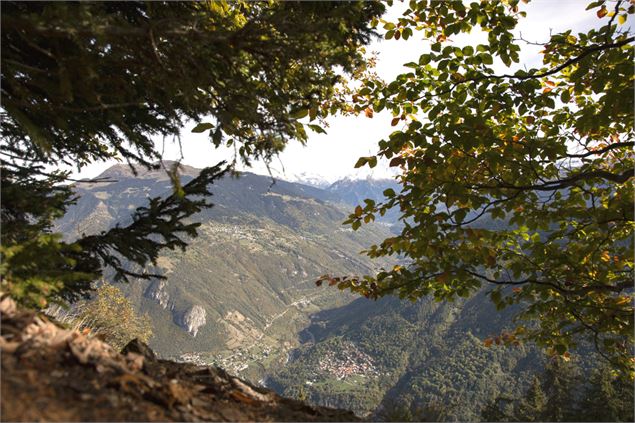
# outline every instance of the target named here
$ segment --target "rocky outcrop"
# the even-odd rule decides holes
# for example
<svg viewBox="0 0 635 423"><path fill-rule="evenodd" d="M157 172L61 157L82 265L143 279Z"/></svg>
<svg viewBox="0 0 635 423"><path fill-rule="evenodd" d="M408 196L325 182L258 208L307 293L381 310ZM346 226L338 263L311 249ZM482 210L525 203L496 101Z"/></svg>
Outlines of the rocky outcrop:
<svg viewBox="0 0 635 423"><path fill-rule="evenodd" d="M351 412L321 407L311 407L299 401L284 398L266 389L257 387L230 375L221 369L157 359L146 345L136 341L125 347L122 354L89 333L63 329L41 316L29 311L19 310L11 300L6 297L0 300L1 330L0 344L1 356L0 412L3 421L278 421L354 421L359 420Z"/></svg>
<svg viewBox="0 0 635 423"><path fill-rule="evenodd" d="M163 309L171 310L174 322L195 338L200 328L206 324L206 311L201 305L192 305L188 307L183 311L179 312L171 299L167 289L168 282L163 279L157 280L150 283L144 292L144 296L149 299L156 301Z"/></svg>
<svg viewBox="0 0 635 423"><path fill-rule="evenodd" d="M206 310L199 305L193 305L184 313L181 322L181 326L189 332L192 336L196 336L200 327L204 326L206 323Z"/></svg>
<svg viewBox="0 0 635 423"><path fill-rule="evenodd" d="M150 284L144 293L144 296L157 302L163 309L167 309L170 305L170 297L167 291L167 281L163 279L159 280L156 280L150 283Z"/></svg>

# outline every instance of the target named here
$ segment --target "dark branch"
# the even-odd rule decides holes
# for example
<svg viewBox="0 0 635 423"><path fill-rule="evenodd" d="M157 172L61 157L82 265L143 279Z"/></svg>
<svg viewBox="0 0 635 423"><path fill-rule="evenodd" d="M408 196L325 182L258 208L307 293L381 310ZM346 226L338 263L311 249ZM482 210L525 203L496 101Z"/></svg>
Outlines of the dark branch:
<svg viewBox="0 0 635 423"><path fill-rule="evenodd" d="M497 185L473 184L468 186L471 188L482 189L501 189L524 190L549 191L562 189L573 186L579 181L595 178L600 178L620 184L624 183L635 176L635 169L630 169L620 174L616 174L603 170L596 170L582 173L566 178L548 182L543 184L523 185L515 185L501 182Z"/></svg>
<svg viewBox="0 0 635 423"><path fill-rule="evenodd" d="M567 158L584 158L589 156L602 154L612 150L624 148L631 147L635 146L635 142L617 142L619 143L614 143L604 148L596 150L588 151L587 153L577 154L567 154Z"/></svg>
<svg viewBox="0 0 635 423"><path fill-rule="evenodd" d="M510 79L521 80L538 79L555 74L570 66L579 62L591 54L601 51L621 47L635 41L635 37L631 37L615 43L596 45L585 50L580 54L547 71L541 73L522 75L505 74L499 75L482 75L475 77L463 79L454 83L449 89L434 93L433 96L437 96L450 93L459 85L471 82L477 82L492 79L496 80L501 79ZM428 92L428 98L430 95ZM421 100L423 97L419 97Z"/></svg>

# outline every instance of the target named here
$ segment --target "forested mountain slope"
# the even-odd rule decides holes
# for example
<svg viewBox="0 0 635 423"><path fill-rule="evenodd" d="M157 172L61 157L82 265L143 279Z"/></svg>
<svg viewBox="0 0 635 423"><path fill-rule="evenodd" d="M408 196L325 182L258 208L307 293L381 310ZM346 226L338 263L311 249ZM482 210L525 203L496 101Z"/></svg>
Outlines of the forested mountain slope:
<svg viewBox="0 0 635 423"><path fill-rule="evenodd" d="M386 297L376 301L360 298L342 307L315 314L309 326L300 334L303 345L292 352L292 360L283 368L272 369L266 380L268 386L285 395L304 399L313 404L345 408L376 420L403 421L576 421L615 421L617 415L629 415L633 402L632 382L623 382L606 373L607 361L597 354L594 347L581 343L566 360L549 356L532 344L498 345L483 341L502 334L512 326L517 309L513 307L498 311L487 296L488 288L484 287L477 296L452 302L436 302L429 298L423 298L414 303L393 297ZM547 393L539 412L523 414L523 402L531 401L530 386L539 377ZM503 414L491 413L492 403L501 408ZM519 404L521 413L511 411L511 404ZM566 409L567 418L552 417ZM554 369L562 369L555 377L561 382L553 382ZM606 374L605 381L599 381L597 374ZM586 410L594 403L594 411Z"/></svg>
<svg viewBox="0 0 635 423"><path fill-rule="evenodd" d="M340 308L319 313L313 317L312 323L302 334L305 344L293 353L294 360L284 368L271 373L267 381L269 386L287 395L297 395L300 391L311 403L349 408L360 414L374 413L379 418L385 418L393 413L409 413L414 416L425 416L425 408L435 409L440 420L474 421L480 419L480 413L485 404L501 395L520 396L535 373L541 370L545 361L535 348L523 345L512 347L497 346L485 347L482 341L490 335L498 335L511 322L512 310L498 312L485 295L481 294L471 299L453 303L439 303L426 299L413 303L389 297L376 301L360 299Z"/></svg>

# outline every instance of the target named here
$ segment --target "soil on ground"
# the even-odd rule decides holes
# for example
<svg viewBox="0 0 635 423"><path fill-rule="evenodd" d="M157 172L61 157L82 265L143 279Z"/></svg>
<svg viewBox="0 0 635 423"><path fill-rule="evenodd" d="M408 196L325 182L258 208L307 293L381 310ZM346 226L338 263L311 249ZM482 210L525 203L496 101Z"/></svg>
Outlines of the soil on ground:
<svg viewBox="0 0 635 423"><path fill-rule="evenodd" d="M157 359L149 348L141 342L133 341L121 352L115 351L111 346L89 333L64 329L40 314L18 308L10 298L5 297L0 300L1 325L0 336L1 359L0 416L2 421L299 421L355 421L360 420L350 411L308 406L300 401L284 398L269 390L252 385L217 368Z"/></svg>

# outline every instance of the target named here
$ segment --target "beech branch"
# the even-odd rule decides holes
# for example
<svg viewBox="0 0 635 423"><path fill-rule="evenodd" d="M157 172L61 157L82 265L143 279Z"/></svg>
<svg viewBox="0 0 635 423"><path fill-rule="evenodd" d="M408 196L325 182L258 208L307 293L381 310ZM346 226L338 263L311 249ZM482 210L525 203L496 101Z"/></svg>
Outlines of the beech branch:
<svg viewBox="0 0 635 423"><path fill-rule="evenodd" d="M502 182L496 185L476 184L467 185L471 188L480 189L501 189L524 190L547 191L552 191L567 188L575 185L578 181L599 178L620 184L627 182L631 178L635 176L635 169L630 169L620 174L616 174L603 170L596 170L580 173L571 177L543 183L544 184L518 185L510 184Z"/></svg>
<svg viewBox="0 0 635 423"><path fill-rule="evenodd" d="M597 52L621 47L635 41L635 37L630 37L614 43L602 44L585 49L582 53L545 72L525 75L506 74L498 75L482 75L474 77L462 79L456 82L448 89L443 91L437 92L432 95L428 93L428 97L434 96L434 97L450 93L459 85L471 82L476 82L493 79L495 80L504 79L526 80L533 79L538 79L555 74L570 66L579 62L588 56ZM419 100L423 98L419 96Z"/></svg>
<svg viewBox="0 0 635 423"><path fill-rule="evenodd" d="M587 153L575 154L567 154L566 157L571 158L584 158L589 156L602 154L613 150L635 146L635 142L617 142L619 143L614 143L606 147L601 149L588 151Z"/></svg>

